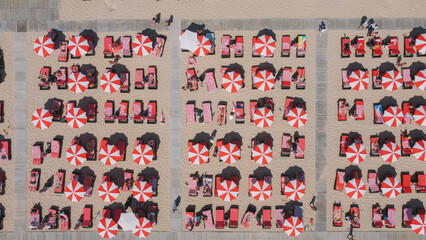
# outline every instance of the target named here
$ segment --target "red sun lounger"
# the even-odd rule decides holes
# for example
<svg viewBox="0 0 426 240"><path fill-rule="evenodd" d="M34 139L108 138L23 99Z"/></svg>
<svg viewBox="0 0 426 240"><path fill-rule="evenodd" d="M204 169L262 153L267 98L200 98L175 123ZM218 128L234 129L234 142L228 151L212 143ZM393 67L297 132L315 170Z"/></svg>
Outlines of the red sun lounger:
<svg viewBox="0 0 426 240"><path fill-rule="evenodd" d="M300 136L299 139L299 143L297 144L297 148L295 152L295 154L294 154L296 159L302 159L304 158L305 144L305 138L304 136Z"/></svg>
<svg viewBox="0 0 426 240"><path fill-rule="evenodd" d="M40 211L37 207L33 207L35 208L32 208L30 213L29 220L29 228L33 230L35 230L39 228L40 224L40 215L41 215Z"/></svg>
<svg viewBox="0 0 426 240"><path fill-rule="evenodd" d="M225 226L224 215L224 211L223 207L217 207L216 210L216 228L219 229L223 229Z"/></svg>
<svg viewBox="0 0 426 240"><path fill-rule="evenodd" d="M345 99L339 99L338 102L338 121L346 121L347 119L347 112L343 113L342 110L342 109L347 103Z"/></svg>
<svg viewBox="0 0 426 240"><path fill-rule="evenodd" d="M217 122L219 125L223 125L226 124L227 110L227 106L225 105L218 105L218 113Z"/></svg>
<svg viewBox="0 0 426 240"><path fill-rule="evenodd" d="M403 84L404 88L412 88L415 84L412 78L411 77L411 69L409 68L402 68L402 70Z"/></svg>
<svg viewBox="0 0 426 240"><path fill-rule="evenodd" d="M96 88L97 78L96 73L96 69L94 68L90 68L86 70L86 77L89 82L88 88L91 89Z"/></svg>
<svg viewBox="0 0 426 240"><path fill-rule="evenodd" d="M279 208L280 209L275 209L275 213L276 225L277 228L282 228L285 220L284 217L285 216L282 216L283 209Z"/></svg>
<svg viewBox="0 0 426 240"><path fill-rule="evenodd" d="M195 71L195 68L189 68L191 69L187 69L186 74L187 82L189 86L190 91L193 91L198 89L198 83Z"/></svg>
<svg viewBox="0 0 426 240"><path fill-rule="evenodd" d="M97 107L96 103L88 103L87 106L87 120L90 122L95 122L96 120L96 107Z"/></svg>
<svg viewBox="0 0 426 240"><path fill-rule="evenodd" d="M284 109L284 115L283 119L286 120L287 120L287 116L290 111L294 108L294 98L292 97L286 97Z"/></svg>
<svg viewBox="0 0 426 240"><path fill-rule="evenodd" d="M350 211L351 215L354 216L352 220L351 221L351 225L355 228L359 228L360 226L360 217L359 212L360 214L359 208L356 204L355 206L351 206Z"/></svg>
<svg viewBox="0 0 426 240"><path fill-rule="evenodd" d="M411 183L411 175L407 173L401 174L402 176L402 192L405 193L410 193L412 192Z"/></svg>
<svg viewBox="0 0 426 240"><path fill-rule="evenodd" d="M244 47L243 40L243 36L236 36L235 39L235 55L233 56L238 57L243 57L244 53Z"/></svg>
<svg viewBox="0 0 426 240"><path fill-rule="evenodd" d="M57 78L57 80L56 84L59 90L60 89L67 89L67 83L68 71L67 73L68 68L66 67L62 67L58 70L61 72L61 76Z"/></svg>
<svg viewBox="0 0 426 240"><path fill-rule="evenodd" d="M407 156L408 156L413 153L412 149L409 142L409 138L405 136L403 135L405 134L400 134L401 139L402 155Z"/></svg>
<svg viewBox="0 0 426 240"><path fill-rule="evenodd" d="M114 218L113 216L114 221L118 223L118 222L120 218L122 213L123 213L123 209L119 207L120 208L117 208L113 210L114 212ZM119 226L120 228L122 227L120 226Z"/></svg>
<svg viewBox="0 0 426 240"><path fill-rule="evenodd" d="M196 121L195 110L195 104L193 103L188 103L187 102L186 107L187 123L194 123Z"/></svg>
<svg viewBox="0 0 426 240"><path fill-rule="evenodd" d="M113 58L114 56L113 52L111 50L111 46L113 43L113 37L111 36L106 36L104 39L104 49L103 54L104 52L104 58Z"/></svg>
<svg viewBox="0 0 426 240"><path fill-rule="evenodd" d="M290 89L291 84L292 72L292 68L290 67L285 67L283 70L282 84L281 88L284 89Z"/></svg>
<svg viewBox="0 0 426 240"><path fill-rule="evenodd" d="M344 38L341 38L341 55L342 59L344 57L349 57L351 55L350 44L350 38L346 37L342 37Z"/></svg>
<svg viewBox="0 0 426 240"><path fill-rule="evenodd" d="M364 110L364 104L363 100L356 100L355 103L355 114L353 116L354 119L357 120L363 120L365 119Z"/></svg>
<svg viewBox="0 0 426 240"><path fill-rule="evenodd" d="M416 52L414 45L415 44L411 45L411 41L410 37L404 37L404 56L407 57L412 57Z"/></svg>
<svg viewBox="0 0 426 240"><path fill-rule="evenodd" d="M166 40L164 37L157 36L159 37L156 37L155 45L152 51L151 52L152 55L157 57L161 57L163 53L164 48Z"/></svg>
<svg viewBox="0 0 426 240"><path fill-rule="evenodd" d="M235 122L238 123L244 123L245 120L244 119L245 116L244 111L244 102L242 101L238 101L236 102L235 111L235 115L236 117Z"/></svg>
<svg viewBox="0 0 426 240"><path fill-rule="evenodd" d="M348 134L342 134L340 140L340 151L339 155L342 156L346 156L346 150L349 145L350 141L350 138Z"/></svg>
<svg viewBox="0 0 426 240"><path fill-rule="evenodd" d="M60 156L60 152L61 146L59 141L58 140L54 140L52 141L51 142L51 158L59 158Z"/></svg>
<svg viewBox="0 0 426 240"><path fill-rule="evenodd" d="M131 45L132 47L132 41L131 36L123 36L121 39L121 45L123 56L124 58L128 58L132 57L132 50Z"/></svg>
<svg viewBox="0 0 426 240"><path fill-rule="evenodd" d="M385 224L387 228L395 228L396 222L396 209L394 208L388 208L387 213L387 220L385 220Z"/></svg>
<svg viewBox="0 0 426 240"><path fill-rule="evenodd" d="M68 58L68 42L66 41L62 41L64 42L60 42L59 52L58 57L58 61L61 62L67 62Z"/></svg>
<svg viewBox="0 0 426 240"><path fill-rule="evenodd" d="M206 210L208 211L203 211L202 214L208 219L204 220L204 228L207 229L212 229L214 226L212 215L212 214L211 210Z"/></svg>
<svg viewBox="0 0 426 240"><path fill-rule="evenodd" d="M333 207L333 226L335 227L339 227L343 226L342 217L342 206L341 208L340 204L334 204Z"/></svg>
<svg viewBox="0 0 426 240"><path fill-rule="evenodd" d="M121 83L120 90L122 92L128 92L129 90L129 73L121 73L119 74L120 80L120 85Z"/></svg>
<svg viewBox="0 0 426 240"><path fill-rule="evenodd" d="M120 152L120 156L118 160L121 161L125 160L124 159L124 158L126 151L126 142L124 141L118 141L117 144L117 148L118 148Z"/></svg>
<svg viewBox="0 0 426 240"><path fill-rule="evenodd" d="M239 210L237 207L232 207L230 208L230 212L229 227L232 228L237 228L238 226Z"/></svg>
<svg viewBox="0 0 426 240"><path fill-rule="evenodd" d="M389 48L389 55L392 56L396 56L402 53L399 50L398 42L399 42L397 37L390 37L390 45L386 46Z"/></svg>
<svg viewBox="0 0 426 240"><path fill-rule="evenodd" d="M383 114L384 114L383 107L382 105L377 103L378 104L373 104L374 112L374 123L377 124L382 124L384 123Z"/></svg>
<svg viewBox="0 0 426 240"><path fill-rule="evenodd" d="M216 84L215 75L214 77L214 72L206 72L205 75L205 79L207 84L207 88L208 92L213 92L217 89Z"/></svg>
<svg viewBox="0 0 426 240"><path fill-rule="evenodd" d="M139 68L135 70L135 89L143 89L144 87L144 70L143 68Z"/></svg>
<svg viewBox="0 0 426 240"><path fill-rule="evenodd" d="M415 182L415 189L417 193L425 193L426 191L426 175L422 173L417 175L417 180L418 180L416 184Z"/></svg>
<svg viewBox="0 0 426 240"><path fill-rule="evenodd" d="M191 196L196 196L198 195L199 187L198 187L196 178L194 176L190 176L192 177L189 177L188 186L188 195Z"/></svg>
<svg viewBox="0 0 426 240"><path fill-rule="evenodd" d="M42 161L41 154L41 146L39 145L35 145L33 146L32 147L33 161L33 165L40 165Z"/></svg>
<svg viewBox="0 0 426 240"><path fill-rule="evenodd" d="M345 183L344 179L345 175L345 172L343 171L338 170L336 173L336 176L335 185L334 189L338 191L343 191L344 187L344 183Z"/></svg>
<svg viewBox="0 0 426 240"><path fill-rule="evenodd" d="M349 81L348 76L349 78L348 71L347 69L343 69L341 70L342 80L342 89L351 89L350 84L349 86Z"/></svg>
<svg viewBox="0 0 426 240"><path fill-rule="evenodd" d="M148 89L157 89L158 83L157 74L157 70L156 66L149 66L147 69L147 76L149 76L147 86L148 84Z"/></svg>
<svg viewBox="0 0 426 240"><path fill-rule="evenodd" d="M382 85L381 80L378 79L379 75L379 70L377 69L373 69L372 72L372 83L373 83L372 85L373 89L382 89Z"/></svg>
<svg viewBox="0 0 426 240"><path fill-rule="evenodd" d="M354 45L353 46L355 50L355 55L358 57L363 57L366 52L365 49L365 41L364 37L357 37L356 40L357 43Z"/></svg>
<svg viewBox="0 0 426 240"><path fill-rule="evenodd" d="M133 175L134 174L130 171L125 171L123 177L123 182L122 191L130 191L132 187Z"/></svg>
<svg viewBox="0 0 426 240"><path fill-rule="evenodd" d="M209 102L204 102L203 105L203 109L204 121L205 123L209 123L212 122L211 104L210 102Z"/></svg>
<svg viewBox="0 0 426 240"><path fill-rule="evenodd" d="M281 57L289 57L290 55L291 42L290 35L283 35L282 38L282 44L281 53Z"/></svg>
<svg viewBox="0 0 426 240"><path fill-rule="evenodd" d="M305 89L306 83L305 72L305 68L303 67L298 67L297 70L297 76L295 84L296 84L296 89Z"/></svg>
<svg viewBox="0 0 426 240"><path fill-rule="evenodd" d="M221 45L222 50L221 53L221 57L224 58L229 58L230 56L230 42L231 36L229 35L224 35L222 36Z"/></svg>
<svg viewBox="0 0 426 240"><path fill-rule="evenodd" d="M376 38L373 38L373 42L372 53L373 57L379 57L383 55L383 52L381 48L382 48L382 39L378 37L374 37Z"/></svg>
<svg viewBox="0 0 426 240"><path fill-rule="evenodd" d="M120 102L119 109L119 114L118 119L120 123L126 123L128 120L128 102Z"/></svg>
<svg viewBox="0 0 426 240"><path fill-rule="evenodd" d="M142 114L143 108L142 103L143 105L142 101L135 101L133 104L133 119L135 123L140 123L144 120L142 120L143 115Z"/></svg>
<svg viewBox="0 0 426 240"><path fill-rule="evenodd" d="M83 210L83 214L82 218L81 225L83 228L90 228L92 225L92 208L88 207L85 207Z"/></svg>
<svg viewBox="0 0 426 240"><path fill-rule="evenodd" d="M253 121L254 112L255 112L257 108L257 100L250 100L250 105L249 103L250 111L250 119L252 123Z"/></svg>
<svg viewBox="0 0 426 240"><path fill-rule="evenodd" d="M368 179L369 191L372 193L377 192L381 191L380 190L377 184L377 173L374 171L369 171L368 174Z"/></svg>
<svg viewBox="0 0 426 240"><path fill-rule="evenodd" d="M290 134L285 134L284 132L282 139L281 156L285 157L289 157L290 156L291 146L291 138L292 138Z"/></svg>
<svg viewBox="0 0 426 240"><path fill-rule="evenodd" d="M96 158L96 141L95 139L91 139L86 142L85 149L87 153L87 159L90 160L95 160Z"/></svg>
<svg viewBox="0 0 426 240"><path fill-rule="evenodd" d="M112 218L111 209L107 208L104 208L102 211L102 219L108 218Z"/></svg>
<svg viewBox="0 0 426 240"><path fill-rule="evenodd" d="M54 192L57 193L62 193L64 189L63 189L65 177L65 175L64 171L58 171L55 173L54 182Z"/></svg>
<svg viewBox="0 0 426 240"><path fill-rule="evenodd" d="M40 90L49 90L50 88L50 82L48 81L50 74L51 76L50 67L42 67L40 71L40 75L41 75L43 80L40 81L39 86Z"/></svg>
<svg viewBox="0 0 426 240"><path fill-rule="evenodd" d="M260 57L260 55L255 49L255 42L257 41L257 37L255 36L253 36L252 39L252 57Z"/></svg>
<svg viewBox="0 0 426 240"><path fill-rule="evenodd" d="M268 229L272 227L271 220L271 209L269 208L263 208L263 228Z"/></svg>
<svg viewBox="0 0 426 240"><path fill-rule="evenodd" d="M84 196L88 196L89 198L92 194L93 190L93 176L87 175L84 178L83 184L84 186L85 192Z"/></svg>
<svg viewBox="0 0 426 240"><path fill-rule="evenodd" d="M31 171L30 174L29 187L29 191L38 191L39 181L40 175L38 171Z"/></svg>
<svg viewBox="0 0 426 240"><path fill-rule="evenodd" d="M0 161L8 161L10 159L9 148L9 141L5 141L7 140L3 141L0 141Z"/></svg>
<svg viewBox="0 0 426 240"><path fill-rule="evenodd" d="M378 228L383 227L382 215L380 211L382 211L381 210L380 206L375 206L374 208L373 206L372 213L373 227Z"/></svg>
<svg viewBox="0 0 426 240"><path fill-rule="evenodd" d="M194 212L188 212L187 210L185 217L185 228L188 229L192 230L194 225L194 216L195 216Z"/></svg>
<svg viewBox="0 0 426 240"><path fill-rule="evenodd" d="M113 103L111 102L105 102L104 107L105 122L114 122L113 109Z"/></svg>
<svg viewBox="0 0 426 240"><path fill-rule="evenodd" d="M410 227L411 227L411 221L413 217L412 212L412 208L405 207L404 209L403 207L403 221L402 226L407 228Z"/></svg>

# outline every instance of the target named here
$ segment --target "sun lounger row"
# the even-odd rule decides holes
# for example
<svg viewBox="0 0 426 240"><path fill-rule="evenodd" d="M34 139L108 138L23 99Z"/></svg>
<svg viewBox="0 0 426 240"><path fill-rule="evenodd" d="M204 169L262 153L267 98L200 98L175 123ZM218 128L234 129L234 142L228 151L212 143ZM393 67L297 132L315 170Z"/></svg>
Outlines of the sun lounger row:
<svg viewBox="0 0 426 240"><path fill-rule="evenodd" d="M340 203L334 203L333 206L333 226L338 227L344 226L343 225L343 221L344 219L349 220L349 223L355 228L359 228L360 226L360 210L358 205L356 204L351 204L350 207L349 212L345 214L342 212L342 208Z"/></svg>
<svg viewBox="0 0 426 240"><path fill-rule="evenodd" d="M346 99L343 98L338 100L338 120L341 121L346 121L347 119L347 115L351 116L353 120L363 120L365 119L364 108L364 101L361 99L356 99L355 98L353 107L349 109L349 105L346 100Z"/></svg>
<svg viewBox="0 0 426 240"><path fill-rule="evenodd" d="M41 205L37 204L32 207L29 216L29 230L43 230L44 228L49 229L59 229L59 227L61 231L67 231L70 229L71 221L70 216L69 207L66 207L61 210L56 206L52 206L48 211L46 215L42 219L42 210ZM82 227L86 228L91 227L92 216L91 215L91 208L85 207L83 210L82 223Z"/></svg>
<svg viewBox="0 0 426 240"><path fill-rule="evenodd" d="M11 160L11 141L10 139L4 139L0 141L0 161L7 161Z"/></svg>
<svg viewBox="0 0 426 240"><path fill-rule="evenodd" d="M143 108L143 100L135 100L133 103L133 117L132 118L134 123L142 123L145 121L148 123L156 123L157 113L157 101L149 101L145 110ZM129 116L129 101L124 101L120 102L118 110L114 112L114 101L107 101L104 105L104 119L106 123L114 123L116 119L120 123L127 123Z"/></svg>
<svg viewBox="0 0 426 240"><path fill-rule="evenodd" d="M302 159L304 158L305 146L305 136L302 136L294 134L294 136L290 136L292 135L284 132L282 139L281 152L281 156L284 157L289 157L291 152L291 154L293 154L296 159Z"/></svg>
<svg viewBox="0 0 426 240"><path fill-rule="evenodd" d="M148 53L144 53L141 55L146 55L150 53L152 55L157 57L161 57L163 53L166 41L166 36L158 35L152 39L149 38L145 40L147 42L141 42L136 45L132 40L132 36L125 36L121 37L115 42L113 36L106 36L104 39L104 48L103 53L105 58L114 58L114 54L118 53L121 49L123 57L129 58L133 57L133 51L140 55L135 48L140 45Z"/></svg>
<svg viewBox="0 0 426 240"><path fill-rule="evenodd" d="M68 102L67 102L65 106L63 105L63 101L58 99L53 99L50 103L50 108L48 109L49 113L53 116L52 121L56 121L57 122L61 121L66 123L65 118L67 114L71 109L78 108L77 103L76 101L72 100ZM93 101L89 101L88 103L84 105L79 107L80 108L85 112L86 112L87 122L96 122L97 104ZM64 114L64 106L65 108L65 117Z"/></svg>

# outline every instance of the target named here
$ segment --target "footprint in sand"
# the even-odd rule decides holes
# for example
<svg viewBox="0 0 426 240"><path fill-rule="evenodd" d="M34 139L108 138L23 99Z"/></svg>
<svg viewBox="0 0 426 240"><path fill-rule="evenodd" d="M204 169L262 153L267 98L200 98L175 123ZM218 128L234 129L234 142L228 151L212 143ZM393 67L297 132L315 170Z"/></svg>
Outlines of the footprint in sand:
<svg viewBox="0 0 426 240"><path fill-rule="evenodd" d="M116 1L112 0L104 0L104 3L106 7L107 7L109 11L112 11L117 9L116 5Z"/></svg>

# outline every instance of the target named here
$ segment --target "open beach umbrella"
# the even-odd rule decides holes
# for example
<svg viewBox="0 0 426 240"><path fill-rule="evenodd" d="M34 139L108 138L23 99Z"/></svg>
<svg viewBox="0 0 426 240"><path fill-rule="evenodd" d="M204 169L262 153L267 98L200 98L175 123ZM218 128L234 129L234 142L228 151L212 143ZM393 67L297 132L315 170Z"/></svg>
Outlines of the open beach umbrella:
<svg viewBox="0 0 426 240"><path fill-rule="evenodd" d="M225 73L222 78L222 85L225 90L226 91L231 93L238 92L240 88L241 88L243 84L243 80L240 74L234 71L230 71Z"/></svg>
<svg viewBox="0 0 426 240"><path fill-rule="evenodd" d="M381 188L382 194L389 198L394 198L400 194L401 192L402 187L400 181L394 177L387 177L381 184Z"/></svg>
<svg viewBox="0 0 426 240"><path fill-rule="evenodd" d="M252 150L252 156L255 162L262 165L265 165L271 162L273 153L271 147L263 143L256 145Z"/></svg>
<svg viewBox="0 0 426 240"><path fill-rule="evenodd" d="M348 78L351 89L358 91L365 90L368 88L369 80L368 71L356 70L358 71L353 71Z"/></svg>
<svg viewBox="0 0 426 240"><path fill-rule="evenodd" d="M137 34L135 38L132 43L132 48L135 54L138 55L142 56L146 56L150 54L153 48L153 43L151 39L147 36L141 34Z"/></svg>
<svg viewBox="0 0 426 240"><path fill-rule="evenodd" d="M99 155L100 161L106 165L113 165L117 163L120 157L120 151L115 145L111 145L110 144L103 146L100 150Z"/></svg>
<svg viewBox="0 0 426 240"><path fill-rule="evenodd" d="M197 43L196 48L193 53L193 54L200 57L202 56L206 56L211 50L212 45L209 39L203 35L198 35L198 45Z"/></svg>
<svg viewBox="0 0 426 240"><path fill-rule="evenodd" d="M261 35L261 36L256 38L254 45L255 50L262 56L272 56L274 51L276 47L276 42L273 38L272 36L266 35Z"/></svg>
<svg viewBox="0 0 426 240"><path fill-rule="evenodd" d="M351 163L358 164L364 161L367 155L367 152L365 148L362 144L356 143L352 143L348 148L346 152L346 156L347 158Z"/></svg>
<svg viewBox="0 0 426 240"><path fill-rule="evenodd" d="M230 180L224 180L218 185L216 190L217 190L218 195L222 200L227 201L231 201L238 197L239 192L238 187L238 186L234 181Z"/></svg>
<svg viewBox="0 0 426 240"><path fill-rule="evenodd" d="M70 54L74 56L75 57L80 57L86 55L87 52L89 51L90 47L88 42L87 39L81 36L72 36L71 38L70 36L68 47Z"/></svg>
<svg viewBox="0 0 426 240"><path fill-rule="evenodd" d="M85 75L80 72L76 72L78 73L72 73L68 76L68 80L67 85L68 83L68 89L76 93L81 93L85 91L88 87L89 86L89 82L86 77Z"/></svg>
<svg viewBox="0 0 426 240"><path fill-rule="evenodd" d="M395 106L390 106L392 107L388 107L384 112L383 117L384 122L390 127L398 127L402 122L404 118L403 112L402 111L399 107Z"/></svg>
<svg viewBox="0 0 426 240"><path fill-rule="evenodd" d="M422 69L424 70L420 70L415 76L414 79L416 87L421 90L425 91L426 89L426 69Z"/></svg>
<svg viewBox="0 0 426 240"><path fill-rule="evenodd" d="M43 130L49 128L52 123L53 119L53 117L48 110L41 108L41 109L34 110L36 111L32 114L32 121L35 127Z"/></svg>
<svg viewBox="0 0 426 240"><path fill-rule="evenodd" d="M199 42L198 38L198 34L196 32L188 31L190 30L185 30L184 33L179 36L180 44L181 49L186 50L193 52L195 51L197 46Z"/></svg>
<svg viewBox="0 0 426 240"><path fill-rule="evenodd" d="M68 110L65 119L66 117L67 124L73 128L80 128L87 124L87 116L85 111L84 111L80 108L73 108L69 110Z"/></svg>
<svg viewBox="0 0 426 240"><path fill-rule="evenodd" d="M38 55L43 57L50 56L50 55L54 50L54 44L50 37L42 36L40 37L38 37L34 43L33 49Z"/></svg>
<svg viewBox="0 0 426 240"><path fill-rule="evenodd" d="M284 232L288 234L288 236L296 237L297 236L302 233L303 229L304 231L304 226L303 222L300 218L293 216L292 216L284 220L283 228Z"/></svg>
<svg viewBox="0 0 426 240"><path fill-rule="evenodd" d="M138 144L134 149L132 153L133 160L139 165L148 165L153 160L154 154L153 150L151 146L147 144Z"/></svg>
<svg viewBox="0 0 426 240"><path fill-rule="evenodd" d="M421 53L422 54L426 54L426 33L422 33L424 34L420 34L416 39L415 42L415 46L417 50L417 52Z"/></svg>
<svg viewBox="0 0 426 240"><path fill-rule="evenodd" d="M253 115L253 120L256 125L257 126L263 128L270 127L272 124L274 120L274 115L271 109L264 107L260 108L257 108Z"/></svg>
<svg viewBox="0 0 426 240"><path fill-rule="evenodd" d="M66 152L66 158L70 164L76 166L76 167L84 163L87 159L87 154L86 150L81 146L76 144L71 146L70 146Z"/></svg>
<svg viewBox="0 0 426 240"><path fill-rule="evenodd" d="M299 200L305 195L305 185L302 181L296 180L292 180L285 184L284 193L287 197L288 198L294 201Z"/></svg>
<svg viewBox="0 0 426 240"><path fill-rule="evenodd" d="M64 191L66 198L70 200L72 202L78 202L84 197L85 191L84 186L78 181L70 181L67 185Z"/></svg>
<svg viewBox="0 0 426 240"><path fill-rule="evenodd" d="M354 199L358 199L364 195L366 191L366 186L364 182L360 179L359 179L354 178L347 182L345 189L346 189L346 193L349 197Z"/></svg>
<svg viewBox="0 0 426 240"><path fill-rule="evenodd" d="M137 183L133 185L132 190L133 197L139 201L140 202L145 202L152 198L153 192L152 187L148 182L144 181L138 181Z"/></svg>
<svg viewBox="0 0 426 240"><path fill-rule="evenodd" d="M403 82L402 76L401 76L400 72L399 72L395 70L389 70L383 75L382 80L382 84L386 90L393 91L398 89L402 86Z"/></svg>
<svg viewBox="0 0 426 240"><path fill-rule="evenodd" d="M197 144L192 145L188 152L188 155L189 159L193 164L200 165L209 161L209 151L206 145L197 143Z"/></svg>
<svg viewBox="0 0 426 240"><path fill-rule="evenodd" d="M411 228L416 234L421 235L425 235L426 233L426 219L425 214L418 214L414 216L411 221Z"/></svg>
<svg viewBox="0 0 426 240"><path fill-rule="evenodd" d="M100 198L105 202L112 202L116 200L117 199L120 192L119 193L119 188L114 182L110 181L106 181L102 183L98 189L98 193Z"/></svg>
<svg viewBox="0 0 426 240"><path fill-rule="evenodd" d="M419 160L424 161L426 160L426 141L424 140L420 140L415 143L412 149L413 150L413 154L415 157L415 158Z"/></svg>
<svg viewBox="0 0 426 240"><path fill-rule="evenodd" d="M270 184L263 180L261 181L256 181L252 186L250 189L250 196L257 200L258 201L263 201L270 197L272 194L272 188Z"/></svg>
<svg viewBox="0 0 426 240"><path fill-rule="evenodd" d="M135 228L133 230L133 234L140 238L145 238L149 235L150 235L152 230L152 226L151 221L144 217L140 217L138 221Z"/></svg>
<svg viewBox="0 0 426 240"><path fill-rule="evenodd" d="M257 89L261 90L262 91L266 91L270 90L274 88L275 81L275 77L272 71L268 70L263 70L257 72L254 78L254 83Z"/></svg>
<svg viewBox="0 0 426 240"><path fill-rule="evenodd" d="M111 218L104 218L98 223L97 228L98 232L101 237L106 239L110 239L116 236L118 232L118 226L116 222Z"/></svg>
<svg viewBox="0 0 426 240"><path fill-rule="evenodd" d="M222 145L219 150L219 155L221 160L226 163L231 164L237 162L240 158L241 154L240 153L240 149L237 145L232 143L227 143L229 144Z"/></svg>
<svg viewBox="0 0 426 240"><path fill-rule="evenodd" d="M106 72L108 73L104 73L100 80L100 85L103 90L108 93L112 93L117 92L121 85L121 82L119 77L117 74L110 72Z"/></svg>
<svg viewBox="0 0 426 240"><path fill-rule="evenodd" d="M124 232L125 231L133 231L138 223L139 220L132 211L128 213L121 213L118 223Z"/></svg>
<svg viewBox="0 0 426 240"><path fill-rule="evenodd" d="M422 126L426 126L426 105L422 105L417 108L416 108L414 113L413 116L414 120L418 125Z"/></svg>
<svg viewBox="0 0 426 240"><path fill-rule="evenodd" d="M380 152L381 157L387 162L392 163L398 161L401 155L401 149L396 143L392 142L387 142L389 143L384 144L381 149Z"/></svg>
<svg viewBox="0 0 426 240"><path fill-rule="evenodd" d="M297 107L290 110L287 116L287 121L291 127L298 128L299 128L305 125L307 120L307 115L306 111L302 108Z"/></svg>

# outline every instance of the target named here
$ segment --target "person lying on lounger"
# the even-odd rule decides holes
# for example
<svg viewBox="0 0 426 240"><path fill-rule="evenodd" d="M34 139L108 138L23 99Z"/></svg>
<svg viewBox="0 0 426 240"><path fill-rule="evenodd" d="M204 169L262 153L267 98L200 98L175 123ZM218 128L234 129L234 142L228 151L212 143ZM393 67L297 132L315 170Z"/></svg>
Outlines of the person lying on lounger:
<svg viewBox="0 0 426 240"><path fill-rule="evenodd" d="M66 42L62 42L60 48L60 52L59 54L61 58L66 58L67 56L67 46Z"/></svg>

